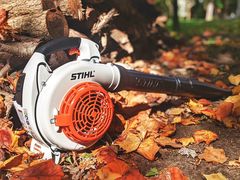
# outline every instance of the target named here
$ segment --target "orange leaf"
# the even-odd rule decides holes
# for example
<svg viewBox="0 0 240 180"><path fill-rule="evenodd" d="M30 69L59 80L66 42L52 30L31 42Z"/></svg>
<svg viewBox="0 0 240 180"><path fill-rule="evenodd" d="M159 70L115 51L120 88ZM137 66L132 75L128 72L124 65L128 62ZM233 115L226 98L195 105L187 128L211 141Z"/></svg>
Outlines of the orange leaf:
<svg viewBox="0 0 240 180"><path fill-rule="evenodd" d="M211 118L215 119L216 117L216 111L212 109L205 109L201 111L201 113Z"/></svg>
<svg viewBox="0 0 240 180"><path fill-rule="evenodd" d="M215 84L216 86L221 88L228 89L228 87L223 81L219 80L215 82Z"/></svg>
<svg viewBox="0 0 240 180"><path fill-rule="evenodd" d="M137 150L137 152L149 160L154 160L155 156L155 155L159 150L160 149L154 140L154 138L152 137L150 137L144 140L143 141L140 145Z"/></svg>
<svg viewBox="0 0 240 180"><path fill-rule="evenodd" d="M189 118L184 118L181 120L181 124L186 126L191 125L199 124L199 122L200 118L196 117L187 117Z"/></svg>
<svg viewBox="0 0 240 180"><path fill-rule="evenodd" d="M193 137L189 137L187 138L181 138L177 139L177 142L179 142L184 146L188 146L189 144L193 144L195 142Z"/></svg>
<svg viewBox="0 0 240 180"><path fill-rule="evenodd" d="M169 180L167 179L172 180L188 180L188 177L184 175L184 173L177 167L170 167L168 168L167 168L161 171L158 177L157 178L157 179L162 180Z"/></svg>
<svg viewBox="0 0 240 180"><path fill-rule="evenodd" d="M158 144L164 147L166 146L170 146L175 148L179 148L183 147L179 144L175 142L177 141L174 139L170 139L172 138L161 136L163 137L160 137L154 140L158 143Z"/></svg>
<svg viewBox="0 0 240 180"><path fill-rule="evenodd" d="M201 159L203 159L207 161L208 162L214 162L221 163L221 164L227 161L228 158L225 155L225 153L223 149L215 148L214 149L211 145L210 147L207 147L205 148L203 153L198 156Z"/></svg>
<svg viewBox="0 0 240 180"><path fill-rule="evenodd" d="M168 125L161 129L161 130L160 136L167 136L165 137L172 135L176 130L176 125L174 124L168 124Z"/></svg>
<svg viewBox="0 0 240 180"><path fill-rule="evenodd" d="M212 141L214 141L218 138L217 134L213 133L213 132L206 130L199 130L195 132L193 136L196 143L205 142L209 145Z"/></svg>
<svg viewBox="0 0 240 180"><path fill-rule="evenodd" d="M138 171L140 170L134 169L130 169L125 175L120 178L116 179L119 180L135 180L133 179L141 180L145 180L144 176Z"/></svg>
<svg viewBox="0 0 240 180"><path fill-rule="evenodd" d="M204 106L211 105L212 103L212 102L206 99L199 99L198 102Z"/></svg>
<svg viewBox="0 0 240 180"><path fill-rule="evenodd" d="M41 179L48 179L61 180L64 175L60 165L56 165L52 160L48 160L39 163L21 171L17 172L12 175L11 179L17 180L24 179L30 179L34 180Z"/></svg>
<svg viewBox="0 0 240 180"><path fill-rule="evenodd" d="M9 127L8 129L0 129L0 148L9 148L11 146L12 142L12 137L13 133L11 129L10 131Z"/></svg>
<svg viewBox="0 0 240 180"><path fill-rule="evenodd" d="M222 120L231 114L233 107L233 103L229 102L222 102L217 108L216 112L216 116L217 120Z"/></svg>
<svg viewBox="0 0 240 180"><path fill-rule="evenodd" d="M97 158L98 162L103 163L101 162L108 163L112 161L117 158L117 156L115 152L111 149L112 148L108 146L104 146L100 148L93 151L92 154Z"/></svg>

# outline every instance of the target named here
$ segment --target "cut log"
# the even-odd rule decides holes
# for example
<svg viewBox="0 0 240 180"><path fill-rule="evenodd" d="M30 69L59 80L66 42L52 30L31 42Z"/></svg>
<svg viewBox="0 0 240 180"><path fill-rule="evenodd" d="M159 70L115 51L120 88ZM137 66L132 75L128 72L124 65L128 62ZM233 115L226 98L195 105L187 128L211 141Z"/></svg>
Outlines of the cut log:
<svg viewBox="0 0 240 180"><path fill-rule="evenodd" d="M55 9L47 10L44 11L43 8L41 0L28 0L8 1L4 1L2 0L0 3L2 8L8 11L8 23L12 28L17 30L20 34L27 35L29 35L33 37L49 37L49 35L53 35L47 30L54 30L56 32L60 31L62 36L64 35L66 36L68 35L68 31L67 23L65 18L60 11ZM53 34L56 35L56 33Z"/></svg>

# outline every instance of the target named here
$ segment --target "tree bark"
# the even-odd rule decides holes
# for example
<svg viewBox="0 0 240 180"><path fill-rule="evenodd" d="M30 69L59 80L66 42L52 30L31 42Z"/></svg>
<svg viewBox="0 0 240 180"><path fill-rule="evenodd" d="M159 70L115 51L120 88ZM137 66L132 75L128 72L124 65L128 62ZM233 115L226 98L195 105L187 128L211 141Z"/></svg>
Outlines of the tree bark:
<svg viewBox="0 0 240 180"><path fill-rule="evenodd" d="M177 31L180 29L179 21L178 10L178 1L177 0L173 0L172 4L173 2L173 29Z"/></svg>

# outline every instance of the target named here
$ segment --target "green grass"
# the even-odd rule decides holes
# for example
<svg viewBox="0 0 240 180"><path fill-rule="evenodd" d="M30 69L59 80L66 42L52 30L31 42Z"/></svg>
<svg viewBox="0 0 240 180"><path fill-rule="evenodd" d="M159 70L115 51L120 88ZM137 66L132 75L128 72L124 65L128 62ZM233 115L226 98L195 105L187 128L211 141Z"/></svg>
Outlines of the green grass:
<svg viewBox="0 0 240 180"><path fill-rule="evenodd" d="M207 22L204 20L200 19L184 20L180 20L180 32L179 30L180 35L187 36L187 37L195 35L202 35L204 31L208 29L212 31L217 34L232 36L240 36L240 18L236 19L226 20L222 20L222 19L211 21L212 22ZM167 28L171 31L172 31L172 22L170 19L167 24Z"/></svg>

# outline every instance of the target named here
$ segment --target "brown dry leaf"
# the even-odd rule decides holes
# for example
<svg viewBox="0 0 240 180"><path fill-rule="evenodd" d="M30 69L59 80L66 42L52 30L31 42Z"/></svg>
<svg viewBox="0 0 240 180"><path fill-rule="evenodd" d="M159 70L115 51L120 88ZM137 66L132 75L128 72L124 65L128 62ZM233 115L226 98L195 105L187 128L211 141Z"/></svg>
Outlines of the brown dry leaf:
<svg viewBox="0 0 240 180"><path fill-rule="evenodd" d="M216 111L216 119L221 121L222 120L230 115L232 111L234 104L230 102L223 102L219 104Z"/></svg>
<svg viewBox="0 0 240 180"><path fill-rule="evenodd" d="M4 99L2 95L0 95L0 118L4 118L6 114L7 108L4 102Z"/></svg>
<svg viewBox="0 0 240 180"><path fill-rule="evenodd" d="M193 144L195 142L193 137L188 137L186 138L180 138L176 140L176 141L181 143L184 147L190 145L188 144Z"/></svg>
<svg viewBox="0 0 240 180"><path fill-rule="evenodd" d="M68 10L72 17L80 20L83 20L84 18L82 6L82 1L80 0L68 0L68 8L69 8Z"/></svg>
<svg viewBox="0 0 240 180"><path fill-rule="evenodd" d="M119 146L123 149L124 149L126 153L128 153L136 150L139 146L142 140L137 134L134 134L130 132L127 132L122 134L114 141L114 145L115 144Z"/></svg>
<svg viewBox="0 0 240 180"><path fill-rule="evenodd" d="M165 136L166 137L172 135L174 132L175 134L176 128L176 124L169 124L167 125L161 129L160 134L160 136Z"/></svg>
<svg viewBox="0 0 240 180"><path fill-rule="evenodd" d="M50 179L61 180L64 175L60 165L56 165L52 160L48 160L46 161L41 161L40 163L32 165L30 167L18 172L13 173L12 177L10 179L14 180L27 179L48 179L46 178Z"/></svg>
<svg viewBox="0 0 240 180"><path fill-rule="evenodd" d="M8 119L0 118L0 125L1 129L11 128L12 126L12 121L11 121Z"/></svg>
<svg viewBox="0 0 240 180"><path fill-rule="evenodd" d="M234 122L235 118L230 116L228 117L226 117L222 119L222 121L226 127L231 128L233 128L234 124Z"/></svg>
<svg viewBox="0 0 240 180"><path fill-rule="evenodd" d="M159 150L160 148L158 146L156 142L155 142L153 137L148 137L147 139L143 140L143 141L140 145L137 150L137 152L149 160L154 160L156 154Z"/></svg>
<svg viewBox="0 0 240 180"><path fill-rule="evenodd" d="M160 172L160 173L158 177L155 179L158 180L156 179L161 180L186 180L190 179L186 176L184 174L178 167L169 167L164 169Z"/></svg>
<svg viewBox="0 0 240 180"><path fill-rule="evenodd" d="M195 117L191 116L187 118L182 118L181 123L181 124L186 126L190 125L194 125L199 124L199 120L202 118L198 117Z"/></svg>
<svg viewBox="0 0 240 180"><path fill-rule="evenodd" d="M228 162L229 167L230 166L233 166L237 168L240 168L240 156L238 160L233 160Z"/></svg>
<svg viewBox="0 0 240 180"><path fill-rule="evenodd" d="M240 85L236 86L232 89L233 96L234 95L236 95L240 93Z"/></svg>
<svg viewBox="0 0 240 180"><path fill-rule="evenodd" d="M234 75L230 75L228 78L229 82L234 85L236 85L236 86L240 84L240 73L239 75L235 75L234 77Z"/></svg>
<svg viewBox="0 0 240 180"><path fill-rule="evenodd" d="M182 145L177 143L176 140L177 139L170 139L172 138L161 136L163 137L159 136L161 137L155 139L156 142L161 146L165 147L166 146L170 146L176 148L181 148L182 146Z"/></svg>
<svg viewBox="0 0 240 180"><path fill-rule="evenodd" d="M212 174L207 175L203 174L203 175L206 179L207 180L227 180L227 178L221 173L214 173Z"/></svg>
<svg viewBox="0 0 240 180"><path fill-rule="evenodd" d="M185 109L183 108L170 108L172 109L168 109L166 112L166 114L171 115L179 115L183 113Z"/></svg>
<svg viewBox="0 0 240 180"><path fill-rule="evenodd" d="M235 95L233 96L229 96L226 100L225 98L225 102L230 102L234 104L233 109L234 110L232 110L234 115L237 116L239 116L240 114L240 95Z"/></svg>
<svg viewBox="0 0 240 180"><path fill-rule="evenodd" d="M98 168L97 176L100 178L98 179L110 180L119 178L123 176L130 168L124 161L117 159L114 160L103 167L99 169Z"/></svg>
<svg viewBox="0 0 240 180"><path fill-rule="evenodd" d="M108 163L112 161L117 158L117 155L116 154L111 147L107 146L102 146L102 147L93 151L92 154L96 157L98 162L101 163Z"/></svg>
<svg viewBox="0 0 240 180"><path fill-rule="evenodd" d="M207 142L205 143L209 145L211 142L216 140L217 138L218 140L218 135L215 133L211 131L205 130L199 130L193 133L195 134L193 135L194 139L197 144L201 142Z"/></svg>
<svg viewBox="0 0 240 180"><path fill-rule="evenodd" d="M23 158L23 154L18 155L14 156L13 156L6 160L2 162L1 160L0 163L0 169L3 170L7 170L17 166L21 164L22 164Z"/></svg>
<svg viewBox="0 0 240 180"><path fill-rule="evenodd" d="M221 164L227 161L228 158L225 155L225 153L223 149L215 148L214 149L211 145L210 147L207 147L205 148L203 153L198 156L200 158L198 159L203 159L207 161L208 162L212 162L221 163Z"/></svg>

